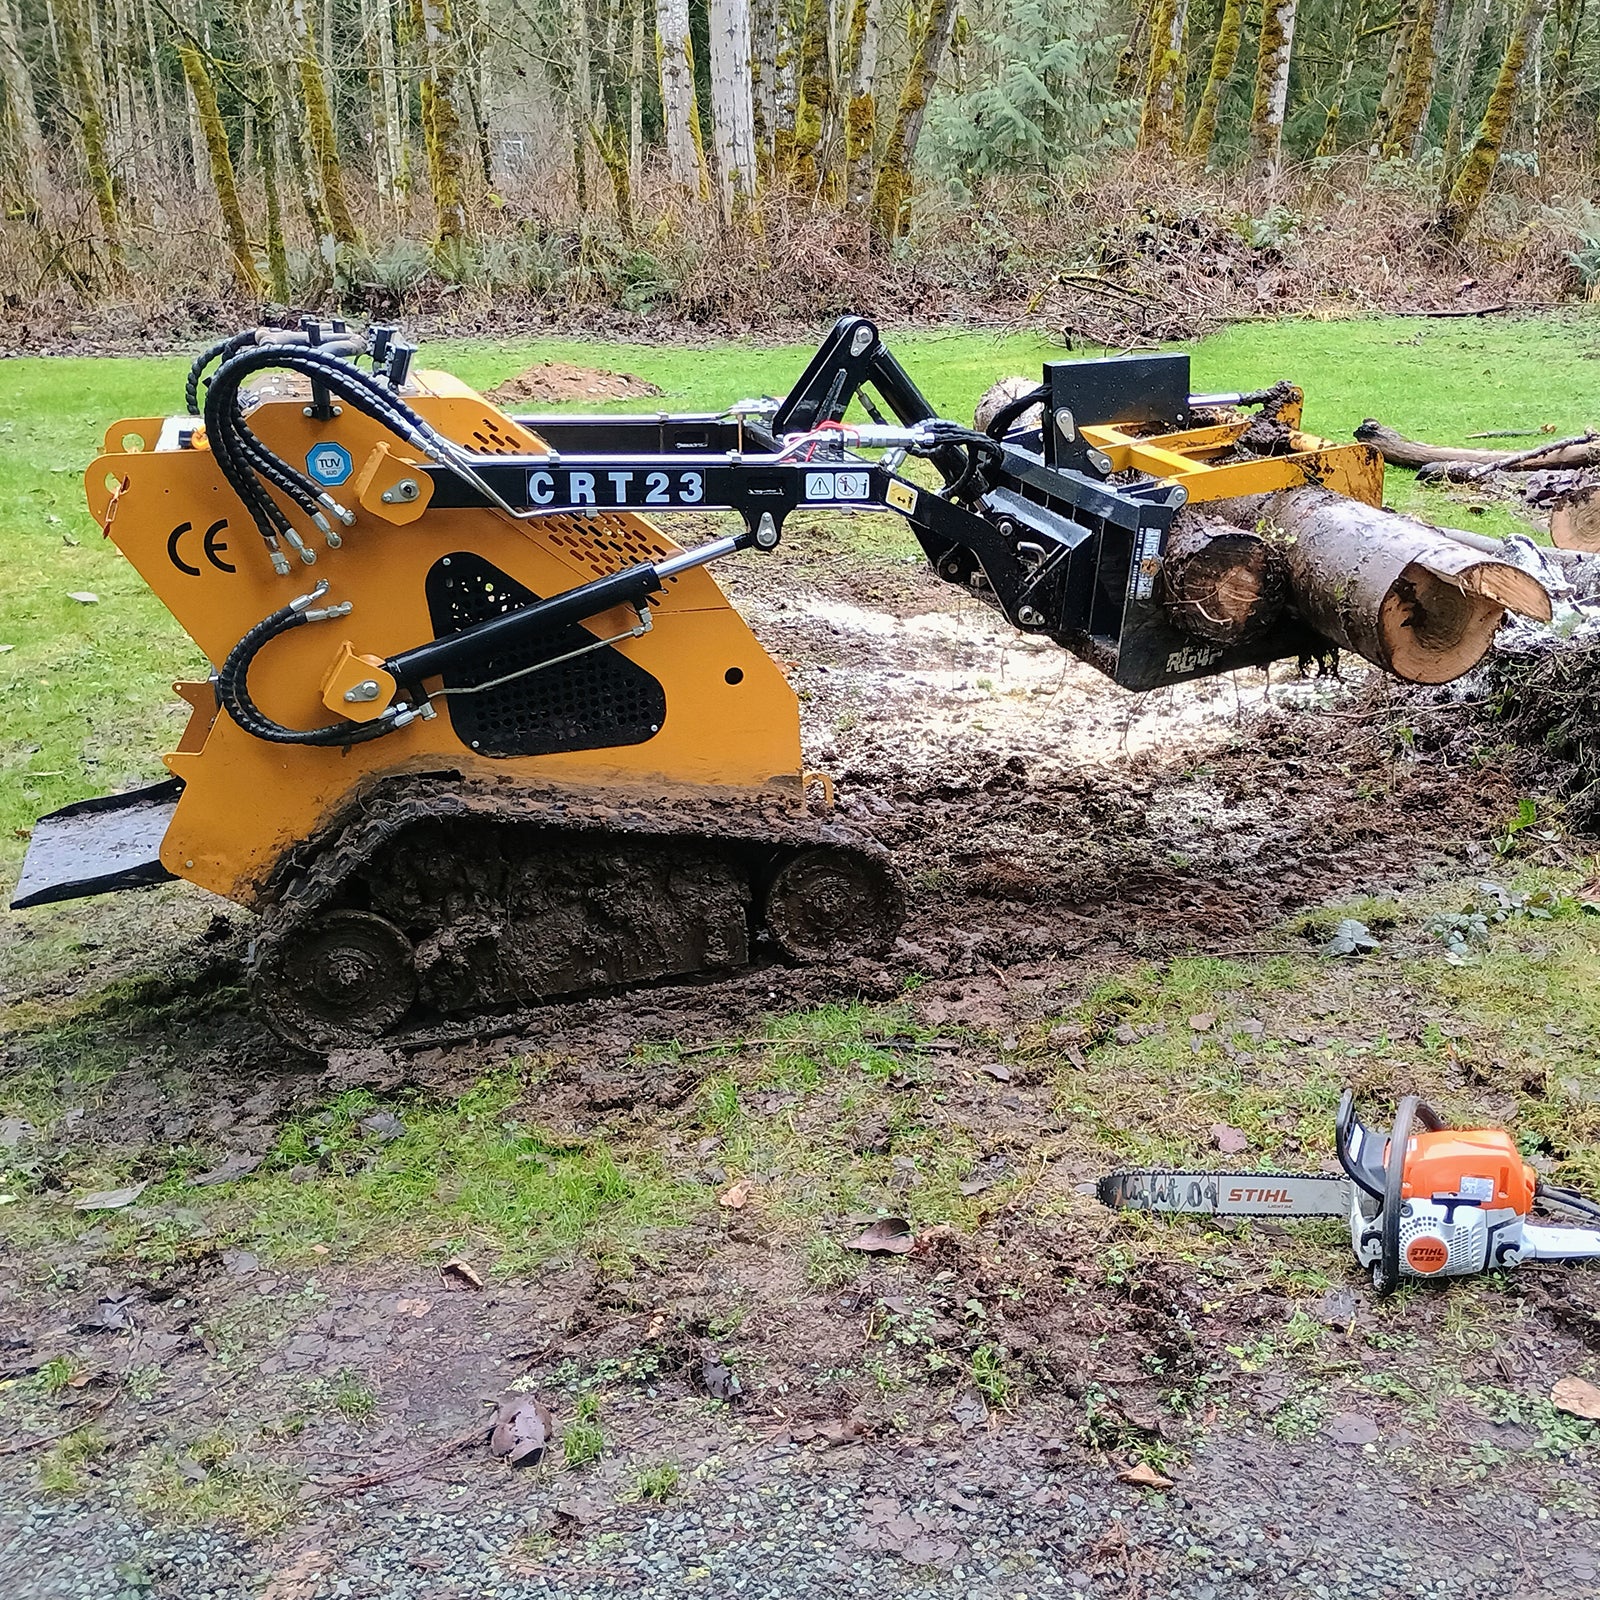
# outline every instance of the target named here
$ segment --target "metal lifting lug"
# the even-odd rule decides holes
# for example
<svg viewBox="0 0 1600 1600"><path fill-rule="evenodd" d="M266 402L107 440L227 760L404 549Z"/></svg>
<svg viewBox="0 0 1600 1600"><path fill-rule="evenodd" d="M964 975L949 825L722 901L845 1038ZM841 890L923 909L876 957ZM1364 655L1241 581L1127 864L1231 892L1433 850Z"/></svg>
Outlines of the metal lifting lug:
<svg viewBox="0 0 1600 1600"><path fill-rule="evenodd" d="M779 528L771 512L762 512L753 531L754 542L759 549L769 551L777 547L781 537Z"/></svg>

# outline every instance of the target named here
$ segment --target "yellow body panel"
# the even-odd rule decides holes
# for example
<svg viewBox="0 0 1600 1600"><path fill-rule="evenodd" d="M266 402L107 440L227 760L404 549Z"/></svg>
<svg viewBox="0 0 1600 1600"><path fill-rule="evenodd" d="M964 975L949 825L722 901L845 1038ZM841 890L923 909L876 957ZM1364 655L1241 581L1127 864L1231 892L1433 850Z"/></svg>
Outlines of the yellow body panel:
<svg viewBox="0 0 1600 1600"><path fill-rule="evenodd" d="M263 711L283 725L310 728L332 721L322 695L332 669L351 654L385 658L434 638L423 582L433 563L458 552L479 556L537 595L550 596L627 566L680 548L642 517L610 512L517 519L486 509L430 509L426 517L402 527L357 507L356 481L391 434L350 408L327 422L305 416L305 395L287 391L265 399L251 417L252 431L283 459L299 467L320 447L343 447L349 478L328 491L357 515L332 550L293 512L296 528L317 553L316 563L276 576L252 521L205 448L179 448L176 422L147 418L115 424L106 435L109 450L85 474L90 508L215 668L254 624L325 578L331 587L321 604L354 603L350 616L295 629L267 646L251 669L250 690ZM704 569L671 578L652 606L652 631L614 646L661 682L668 707L660 731L640 744L529 757L488 758L467 747L453 732L447 696L436 718L347 749L276 744L255 739L217 709L209 685L178 686L195 711L167 765L186 785L162 848L162 862L175 874L230 898L253 903L278 859L336 815L362 787L397 772L446 772L524 784L801 793L798 700L784 677ZM476 393L444 374L424 372L407 401L439 430L477 452L536 453L540 444ZM620 607L584 625L599 638L622 633L637 619Z"/></svg>

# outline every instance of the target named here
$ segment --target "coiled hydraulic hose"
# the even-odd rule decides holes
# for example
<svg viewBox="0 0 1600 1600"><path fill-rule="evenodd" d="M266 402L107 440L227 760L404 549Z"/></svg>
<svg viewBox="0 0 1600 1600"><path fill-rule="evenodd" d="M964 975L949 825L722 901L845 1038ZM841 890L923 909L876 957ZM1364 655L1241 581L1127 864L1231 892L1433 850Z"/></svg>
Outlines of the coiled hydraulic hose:
<svg viewBox="0 0 1600 1600"><path fill-rule="evenodd" d="M268 643L295 628L349 611L348 603L318 611L310 610L311 604L327 590L324 582L311 593L304 595L258 622L234 646L217 675L217 695L222 706L245 733L271 743L319 746L344 746L367 742L389 734L420 715L404 707L373 722L359 723L344 721L311 729L292 729L273 720L258 707L249 692L248 677L251 664Z"/></svg>

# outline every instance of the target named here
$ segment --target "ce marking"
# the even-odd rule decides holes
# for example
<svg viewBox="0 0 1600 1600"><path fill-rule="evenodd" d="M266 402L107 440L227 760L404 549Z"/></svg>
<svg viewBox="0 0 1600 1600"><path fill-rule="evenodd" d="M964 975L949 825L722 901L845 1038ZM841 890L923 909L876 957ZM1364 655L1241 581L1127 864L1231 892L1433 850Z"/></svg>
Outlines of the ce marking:
<svg viewBox="0 0 1600 1600"><path fill-rule="evenodd" d="M217 570L228 573L236 573L237 567L222 558L229 548L227 542L218 536L228 525L227 518L216 520L202 535L202 550L207 561ZM186 521L172 531L167 540L167 553L173 566L187 575L199 576L202 569L187 562L180 551L180 540L193 528L193 524Z"/></svg>

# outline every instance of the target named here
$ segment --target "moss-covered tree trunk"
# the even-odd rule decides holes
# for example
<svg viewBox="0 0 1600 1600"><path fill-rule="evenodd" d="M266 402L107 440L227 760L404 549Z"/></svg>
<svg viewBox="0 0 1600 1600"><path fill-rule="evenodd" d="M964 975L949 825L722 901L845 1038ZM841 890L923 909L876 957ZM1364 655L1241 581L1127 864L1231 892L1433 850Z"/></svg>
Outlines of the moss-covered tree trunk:
<svg viewBox="0 0 1600 1600"><path fill-rule="evenodd" d="M0 0L0 81L4 84L7 104L20 148L22 171L27 190L30 213L49 209L55 194L55 183L50 167L45 139L37 112L32 74L22 49L21 32L14 9L15 0Z"/></svg>
<svg viewBox="0 0 1600 1600"><path fill-rule="evenodd" d="M1184 44L1187 21L1188 0L1160 0L1151 23L1151 46L1145 79L1139 136L1140 148L1147 151L1174 150L1183 143L1185 59Z"/></svg>
<svg viewBox="0 0 1600 1600"><path fill-rule="evenodd" d="M1296 13L1296 0L1264 0L1249 137L1250 166L1257 181L1274 182L1281 164L1283 131Z"/></svg>
<svg viewBox="0 0 1600 1600"><path fill-rule="evenodd" d="M1462 134L1466 119L1466 109L1489 12L1489 0L1473 0L1462 25L1448 91L1449 99L1445 131L1443 135L1440 194L1441 204L1447 200L1459 168Z"/></svg>
<svg viewBox="0 0 1600 1600"><path fill-rule="evenodd" d="M1437 58L1434 47L1434 33L1440 8L1438 0L1420 0L1406 57L1404 78L1384 145L1384 154L1415 159L1432 100Z"/></svg>
<svg viewBox="0 0 1600 1600"><path fill-rule="evenodd" d="M469 238L470 231L466 203L466 167L461 102L459 47L450 0L418 0L425 65L421 88L422 123L430 185L435 207L435 248L447 248Z"/></svg>
<svg viewBox="0 0 1600 1600"><path fill-rule="evenodd" d="M1142 71L1148 64L1149 52L1146 43L1154 14L1162 6L1162 0L1138 0L1119 59L1113 82L1113 94L1119 98L1131 96L1140 84Z"/></svg>
<svg viewBox="0 0 1600 1600"><path fill-rule="evenodd" d="M1490 98L1469 150L1437 219L1438 230L1451 242L1458 242L1465 234L1486 198L1515 108L1528 57L1544 22L1549 0L1522 0Z"/></svg>
<svg viewBox="0 0 1600 1600"><path fill-rule="evenodd" d="M276 100L269 83L265 92L257 102L258 136L265 213L268 286L272 299L279 304L287 304L291 297L283 220L278 156L279 148L279 119Z"/></svg>
<svg viewBox="0 0 1600 1600"><path fill-rule="evenodd" d="M819 191L824 176L818 160L833 102L833 80L829 44L830 0L805 0L801 39L799 94L790 158L790 171L795 184L806 194Z"/></svg>
<svg viewBox="0 0 1600 1600"><path fill-rule="evenodd" d="M956 13L956 0L931 0L916 38L894 122L876 179L869 211L869 239L875 249L885 249L910 229L913 163L927 104L936 82Z"/></svg>
<svg viewBox="0 0 1600 1600"><path fill-rule="evenodd" d="M1190 157L1203 162L1209 157L1215 138L1222 96L1234 70L1240 50L1243 18L1243 0L1224 0L1223 8L1206 81L1188 142L1187 152Z"/></svg>
<svg viewBox="0 0 1600 1600"><path fill-rule="evenodd" d="M773 143L776 124L777 34L777 0L753 0L751 24L752 30L752 113L759 179L765 184L773 177Z"/></svg>
<svg viewBox="0 0 1600 1600"><path fill-rule="evenodd" d="M191 39L179 39L177 50L183 73L193 95L205 141L213 187L229 245L234 279L240 291L252 301L260 300L262 288L240 199L227 130L221 115L214 82L207 62Z"/></svg>
<svg viewBox="0 0 1600 1600"><path fill-rule="evenodd" d="M880 0L853 0L848 31L849 74L846 87L844 166L846 206L853 215L865 218L870 204L877 125L876 94Z"/></svg>
<svg viewBox="0 0 1600 1600"><path fill-rule="evenodd" d="M773 166L775 175L788 176L792 166L799 93L798 60L799 29L796 24L794 0L775 0L776 18L776 51L774 59L775 115L773 134Z"/></svg>
<svg viewBox="0 0 1600 1600"><path fill-rule="evenodd" d="M109 260L114 269L121 270L123 263L121 221L104 116L99 91L98 74L91 70L89 33L85 10L87 0L62 0L59 17L64 63L76 101L75 110L79 141Z"/></svg>
<svg viewBox="0 0 1600 1600"><path fill-rule="evenodd" d="M333 114L321 60L318 55L314 26L302 0L293 0L292 19L296 35L297 68L306 120L306 135L316 166L324 207L336 244L346 247L359 247L360 236L349 207Z"/></svg>

